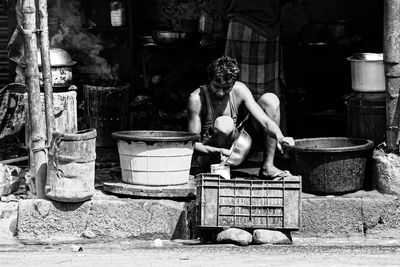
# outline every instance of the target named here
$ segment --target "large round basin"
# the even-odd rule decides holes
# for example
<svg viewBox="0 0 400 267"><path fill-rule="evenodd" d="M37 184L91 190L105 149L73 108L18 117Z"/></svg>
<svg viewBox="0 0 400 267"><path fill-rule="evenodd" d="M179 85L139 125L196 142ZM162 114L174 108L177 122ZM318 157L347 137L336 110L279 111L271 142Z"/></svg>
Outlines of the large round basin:
<svg viewBox="0 0 400 267"><path fill-rule="evenodd" d="M112 137L118 140L118 147L122 176L122 180L127 183L131 184L155 186L162 186L184 184L188 182L192 156L195 142L199 140L199 136L193 133L178 131L122 131L112 133Z"/></svg>
<svg viewBox="0 0 400 267"><path fill-rule="evenodd" d="M357 138L335 137L326 137L322 138L317 138L299 139L295 140L295 146L288 148L291 157L292 173L302 176L302 184L304 192L323 195L332 194L340 194L352 192L359 190L363 188L366 161L371 155L374 145L371 140Z"/></svg>

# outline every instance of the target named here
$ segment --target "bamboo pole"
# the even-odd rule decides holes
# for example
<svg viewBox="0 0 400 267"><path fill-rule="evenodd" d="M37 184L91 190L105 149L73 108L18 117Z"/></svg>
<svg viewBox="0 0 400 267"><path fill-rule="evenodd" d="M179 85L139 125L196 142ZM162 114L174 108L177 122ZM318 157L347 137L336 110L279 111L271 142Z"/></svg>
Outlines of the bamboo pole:
<svg viewBox="0 0 400 267"><path fill-rule="evenodd" d="M26 60L25 73L25 79L28 91L28 110L31 121L30 130L31 128L31 154L33 158L34 167L31 173L35 178L36 194L37 198L45 198L44 188L47 170L47 153L45 143L45 130L41 126L44 119L41 109L41 104L37 55L37 40L35 32L36 30L36 13L35 0L23 0L22 5L23 22L21 30L24 36L25 62Z"/></svg>
<svg viewBox="0 0 400 267"><path fill-rule="evenodd" d="M399 103L400 75L400 42L399 44L400 36L400 0L384 0L384 41L383 45L386 85L386 102L387 112L386 110L387 120L386 142L390 152L399 152L400 128L400 110Z"/></svg>
<svg viewBox="0 0 400 267"><path fill-rule="evenodd" d="M47 146L49 146L52 138L52 133L55 129L54 116L53 91L52 85L51 66L50 61L49 42L48 23L47 0L39 0L38 4L39 6L39 23L41 31L40 32L40 48L41 54L42 70L44 90L45 113L46 123L47 142Z"/></svg>

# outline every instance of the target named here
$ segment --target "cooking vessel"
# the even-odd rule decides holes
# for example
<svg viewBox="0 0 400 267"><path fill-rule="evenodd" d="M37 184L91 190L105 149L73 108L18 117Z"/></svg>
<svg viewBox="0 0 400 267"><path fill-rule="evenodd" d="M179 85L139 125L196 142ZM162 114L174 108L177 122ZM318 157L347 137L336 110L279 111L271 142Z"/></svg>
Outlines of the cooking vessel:
<svg viewBox="0 0 400 267"><path fill-rule="evenodd" d="M160 46L198 46L201 39L201 34L198 32L182 32L178 31L160 30L156 30L158 31L153 31L153 39L156 44Z"/></svg>
<svg viewBox="0 0 400 267"><path fill-rule="evenodd" d="M50 48L50 60L52 79L52 87L69 87L72 83L72 66L76 64L72 59L70 55L64 50L59 48ZM39 73L39 80L40 86L43 86L42 64L41 59L41 55L40 50L38 50L37 59L38 57Z"/></svg>
<svg viewBox="0 0 400 267"><path fill-rule="evenodd" d="M351 74L352 90L359 92L385 92L385 79L383 59L383 54L369 53L356 53L346 59L350 61L351 69Z"/></svg>
<svg viewBox="0 0 400 267"><path fill-rule="evenodd" d="M249 153L252 144L252 140L249 134L243 129L242 129L239 134L238 138L235 140L230 149L230 155L228 159L226 161L229 165L233 166L237 166L241 164L246 158Z"/></svg>

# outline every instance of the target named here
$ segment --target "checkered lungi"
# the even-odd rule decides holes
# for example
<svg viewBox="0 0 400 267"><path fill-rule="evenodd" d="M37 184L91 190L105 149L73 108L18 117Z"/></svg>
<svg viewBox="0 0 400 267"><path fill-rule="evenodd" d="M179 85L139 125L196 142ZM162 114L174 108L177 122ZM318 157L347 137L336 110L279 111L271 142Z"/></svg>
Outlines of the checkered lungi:
<svg viewBox="0 0 400 267"><path fill-rule="evenodd" d="M284 82L283 75L281 45L279 35L269 39L261 35L247 26L240 22L234 21L230 21L228 29L225 50L226 55L233 57L237 60L241 71L240 80L248 86L256 100L266 92L272 92L281 97L281 92L280 83Z"/></svg>

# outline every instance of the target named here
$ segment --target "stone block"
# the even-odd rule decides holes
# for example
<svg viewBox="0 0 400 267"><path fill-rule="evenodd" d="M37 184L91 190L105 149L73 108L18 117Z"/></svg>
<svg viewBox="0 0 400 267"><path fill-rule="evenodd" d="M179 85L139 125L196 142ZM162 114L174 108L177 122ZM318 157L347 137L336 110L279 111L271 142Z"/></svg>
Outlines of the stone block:
<svg viewBox="0 0 400 267"><path fill-rule="evenodd" d="M45 200L24 200L19 203L18 211L19 215L18 226L18 238L25 243L39 243L60 242L84 238L86 233L90 232L93 239L131 238L152 240L157 238L164 239L186 239L190 236L187 217L186 202L180 202L169 200L131 199L120 199L114 196L107 196L97 192L91 201L80 203L63 203Z"/></svg>
<svg viewBox="0 0 400 267"><path fill-rule="evenodd" d="M63 240L79 238L86 228L87 222L89 218L89 213L91 206L91 202L90 201L79 203L64 203L38 199L32 199L30 200L23 200L19 202L18 213L18 239L27 243L44 242L55 242L59 240Z"/></svg>
<svg viewBox="0 0 400 267"><path fill-rule="evenodd" d="M362 208L364 224L364 229L365 235L375 235L381 232L391 231L400 228L400 201L396 197L388 195L383 195L379 198L363 198L362 204Z"/></svg>
<svg viewBox="0 0 400 267"><path fill-rule="evenodd" d="M185 202L179 202L168 200L154 200L132 199L123 199L111 201L108 200L104 201L100 200L94 201L92 207L86 229L90 230L99 237L116 238L132 238L153 240L157 238L164 239L186 239L189 235L187 224L187 214L185 208Z"/></svg>
<svg viewBox="0 0 400 267"><path fill-rule="evenodd" d="M400 156L397 154L385 152L385 148L379 148L374 151L373 156L373 168L372 181L373 187L383 193L387 194L391 194L400 195Z"/></svg>
<svg viewBox="0 0 400 267"><path fill-rule="evenodd" d="M348 194L341 196L328 196L324 197L305 194L302 195L306 197L302 201L302 226L299 232L294 234L303 237L362 237L375 236L381 233L391 233L400 227L400 201L397 196L391 195L383 194L375 190L371 191L365 191L361 190L354 193Z"/></svg>
<svg viewBox="0 0 400 267"><path fill-rule="evenodd" d="M344 237L357 236L363 236L362 198L330 197L310 197L302 200L302 222L299 234L304 237L335 237L340 236Z"/></svg>
<svg viewBox="0 0 400 267"><path fill-rule="evenodd" d="M13 202L7 203L0 202L0 245L8 245L17 243L16 237L15 236L17 232L16 230L17 218L18 203L17 202Z"/></svg>

